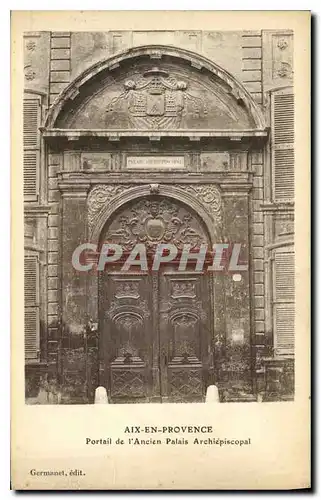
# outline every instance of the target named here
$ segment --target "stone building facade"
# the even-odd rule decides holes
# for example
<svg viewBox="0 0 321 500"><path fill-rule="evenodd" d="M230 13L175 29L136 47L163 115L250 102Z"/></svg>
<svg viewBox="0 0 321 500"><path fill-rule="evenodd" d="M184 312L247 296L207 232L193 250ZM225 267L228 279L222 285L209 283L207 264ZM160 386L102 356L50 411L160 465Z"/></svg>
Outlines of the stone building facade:
<svg viewBox="0 0 321 500"><path fill-rule="evenodd" d="M92 403L96 387L105 386L111 402L177 402L202 401L208 384L217 384L221 401L286 401L294 398L294 116L292 31L177 31L25 32L24 155L25 277L25 354L26 402L59 404ZM128 242L153 240L147 224L161 226L159 240L189 243L193 234L210 245L223 242L242 243L242 255L249 265L238 282L228 272L209 276L189 270L181 275L169 266L157 275L135 272L124 274L116 265L110 273L78 272L71 265L72 252L82 242L116 241L125 246Z"/></svg>

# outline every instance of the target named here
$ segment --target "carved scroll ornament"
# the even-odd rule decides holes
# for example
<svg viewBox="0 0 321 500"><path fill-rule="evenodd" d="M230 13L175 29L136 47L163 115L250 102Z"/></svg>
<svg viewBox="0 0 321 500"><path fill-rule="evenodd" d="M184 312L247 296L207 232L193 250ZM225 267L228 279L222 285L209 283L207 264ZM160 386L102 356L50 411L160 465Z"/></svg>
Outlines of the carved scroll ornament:
<svg viewBox="0 0 321 500"><path fill-rule="evenodd" d="M219 190L216 186L204 184L205 185L182 186L185 190L197 198L204 206L215 222L220 225L222 221L222 206L221 195Z"/></svg>
<svg viewBox="0 0 321 500"><path fill-rule="evenodd" d="M93 188L89 194L88 199L88 223L90 230L93 226L97 216L101 211L104 207L109 202L118 195L124 192L132 187L131 185L100 185Z"/></svg>
<svg viewBox="0 0 321 500"><path fill-rule="evenodd" d="M175 189L191 195L200 202L216 224L220 226L222 222L222 203L220 191L215 185L208 184L200 185L176 185ZM109 204L119 195L134 187L133 185L114 184L116 185L100 185L93 188L89 194L88 199L88 221L89 229L92 230L99 215L103 211L107 204ZM148 232L152 235L154 228L156 233L162 231L164 225L160 218L158 218L157 227L153 228L153 221L149 222L149 228ZM159 185L151 185L153 189L150 190L152 194L159 194L160 190ZM158 186L157 189L153 187Z"/></svg>

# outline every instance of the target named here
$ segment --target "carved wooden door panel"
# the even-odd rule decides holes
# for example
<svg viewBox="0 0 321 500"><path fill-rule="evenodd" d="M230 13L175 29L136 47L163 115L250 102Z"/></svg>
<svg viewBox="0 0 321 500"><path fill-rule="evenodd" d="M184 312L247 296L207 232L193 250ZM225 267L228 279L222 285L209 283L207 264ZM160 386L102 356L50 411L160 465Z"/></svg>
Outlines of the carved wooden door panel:
<svg viewBox="0 0 321 500"><path fill-rule="evenodd" d="M99 279L100 385L107 387L110 402L185 402L202 401L205 394L210 366L211 322L211 296L208 276L188 268L187 272L178 272L178 263L162 265L160 271L137 271L136 265L123 273L120 264L109 266L107 272L102 272ZM128 254L136 243L145 243L148 257L154 258L157 243L174 243L180 252L185 244L190 244L195 249L208 241L205 230L198 218L190 213L187 207L160 196L151 196L131 203L113 219L102 236L104 241L119 244Z"/></svg>
<svg viewBox="0 0 321 500"><path fill-rule="evenodd" d="M101 384L107 387L109 399L112 403L123 402L144 402L151 397L152 381L152 346L150 342L152 327L152 312L151 277L149 273L133 272L125 273L115 266L103 277L100 289L100 311L101 325L100 346Z"/></svg>
<svg viewBox="0 0 321 500"><path fill-rule="evenodd" d="M211 296L207 276L201 273L191 271L189 272L179 273L167 267L164 271L160 283L159 321L160 325L161 392L163 402L197 402L204 401L211 362L211 335L209 307L210 303L209 298Z"/></svg>

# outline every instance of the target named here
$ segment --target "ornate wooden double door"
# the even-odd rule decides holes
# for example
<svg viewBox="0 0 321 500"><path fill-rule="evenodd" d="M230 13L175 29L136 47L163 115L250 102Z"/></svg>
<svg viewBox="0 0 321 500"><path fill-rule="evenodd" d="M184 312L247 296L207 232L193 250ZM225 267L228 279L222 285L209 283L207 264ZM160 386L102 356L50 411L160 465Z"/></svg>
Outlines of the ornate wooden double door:
<svg viewBox="0 0 321 500"><path fill-rule="evenodd" d="M122 264L109 265L99 278L100 356L100 384L107 388L109 398L112 403L169 402L199 402L204 400L206 390L213 367L213 359L211 351L211 302L212 292L208 275L202 271L195 272L195 261L183 272L178 270L178 262L171 262L160 267L159 271L154 271L150 267L142 272L140 266L133 266L127 271L122 271ZM187 209L170 200L153 197L133 203L117 215L104 233L105 241L119 243L129 250L137 242L146 244L149 258L154 259L155 244L162 242L171 242L181 248L185 242L195 247L207 240L205 230L196 215L191 215Z"/></svg>

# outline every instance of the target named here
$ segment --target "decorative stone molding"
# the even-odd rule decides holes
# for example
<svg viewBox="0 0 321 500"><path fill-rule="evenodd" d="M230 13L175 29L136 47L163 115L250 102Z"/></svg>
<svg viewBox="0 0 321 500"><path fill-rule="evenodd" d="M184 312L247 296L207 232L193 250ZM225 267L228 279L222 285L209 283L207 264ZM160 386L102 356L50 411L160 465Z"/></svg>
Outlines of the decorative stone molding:
<svg viewBox="0 0 321 500"><path fill-rule="evenodd" d="M280 38L277 44L277 47L281 50L285 50L288 46L288 41L284 38Z"/></svg>
<svg viewBox="0 0 321 500"><path fill-rule="evenodd" d="M47 92L49 77L48 73L49 71L48 57L49 39L49 32L43 31L25 31L23 35L23 65L24 71L25 87L30 87L39 94L43 92Z"/></svg>
<svg viewBox="0 0 321 500"><path fill-rule="evenodd" d="M279 87L283 87L291 84L293 80L293 34L292 30L286 30L282 31L278 30L263 30L262 35L262 45L264 49L262 53L262 75L264 95L268 96L267 91Z"/></svg>
<svg viewBox="0 0 321 500"><path fill-rule="evenodd" d="M100 185L93 188L89 194L88 199L88 223L90 230L93 227L95 220L97 214L99 213L106 203L111 201L111 199L127 190L134 186L130 185Z"/></svg>
<svg viewBox="0 0 321 500"><path fill-rule="evenodd" d="M226 183L222 183L221 182L220 187L222 191L222 197L235 196L241 196L248 195L254 185L250 182L239 182L235 181L235 182Z"/></svg>
<svg viewBox="0 0 321 500"><path fill-rule="evenodd" d="M34 80L36 75L36 74L32 69L31 65L27 65L24 67L25 71L25 79L29 81Z"/></svg>
<svg viewBox="0 0 321 500"><path fill-rule="evenodd" d="M275 230L274 228L275 238L285 237L287 237L290 235L294 235L294 213L282 213L275 216L274 224Z"/></svg>
<svg viewBox="0 0 321 500"><path fill-rule="evenodd" d="M153 194L159 194L159 184L150 184L150 193Z"/></svg>
<svg viewBox="0 0 321 500"><path fill-rule="evenodd" d="M35 41L31 40L26 43L26 49L29 51L34 51L36 47L36 45Z"/></svg>
<svg viewBox="0 0 321 500"><path fill-rule="evenodd" d="M195 196L204 204L216 223L221 225L222 221L222 215L221 211L222 207L221 196L219 189L215 186L210 184L205 184L203 185L181 186L180 187Z"/></svg>
<svg viewBox="0 0 321 500"><path fill-rule="evenodd" d="M257 140L266 140L268 134L268 130L258 129L236 130L229 129L227 130L213 130L203 129L184 130L180 129L176 130L159 130L155 131L147 130L137 130L127 129L116 131L105 129L96 130L84 129L75 130L71 129L55 129L39 127L45 139L54 138L57 140L64 137L73 141L83 137L91 137L108 139L110 141L116 141L130 137L141 137L148 138L151 142L156 135L158 141L161 137L185 138L194 141L204 138L215 139L232 139L236 137L238 141L242 138L257 138Z"/></svg>
<svg viewBox="0 0 321 500"><path fill-rule="evenodd" d="M83 198L87 197L87 195L90 185L87 180L85 180L79 179L77 183L69 182L67 181L69 180L64 181L60 180L58 183L59 190L60 190L63 198Z"/></svg>
<svg viewBox="0 0 321 500"><path fill-rule="evenodd" d="M200 170L206 172L225 171L229 169L230 161L230 155L228 151L220 152L206 152L200 151Z"/></svg>
<svg viewBox="0 0 321 500"><path fill-rule="evenodd" d="M294 212L294 202L280 202L276 203L268 202L264 202L266 203L262 203L261 207L263 212L267 213L271 213L276 212L279 214L284 212L289 213Z"/></svg>
<svg viewBox="0 0 321 500"><path fill-rule="evenodd" d="M221 223L222 219L221 208L221 197L219 188L213 184L196 185L186 184L172 185L160 184L155 192L153 187L154 194L174 199L188 206L198 214L204 222L208 229L211 239L216 238L221 230ZM99 185L93 188L89 194L88 199L88 222L90 238L94 241L98 241L100 233L109 217L112 217L115 211L126 203L138 198L151 195L151 184L136 185L115 184L113 185Z"/></svg>
<svg viewBox="0 0 321 500"><path fill-rule="evenodd" d="M188 207L173 200L162 196L151 197L153 198L144 198L135 200L130 206L126 206L113 217L106 232L104 231L104 241L112 241L128 251L131 251L135 244L142 243L150 250L154 250L159 243L172 243L178 248L183 249L183 244L189 244L196 248L208 242L208 236L201 225L197 216L192 215Z"/></svg>

